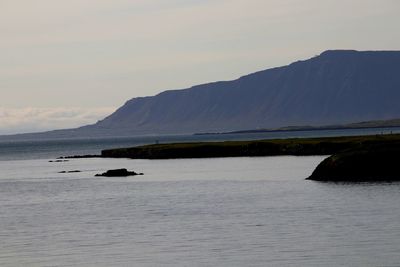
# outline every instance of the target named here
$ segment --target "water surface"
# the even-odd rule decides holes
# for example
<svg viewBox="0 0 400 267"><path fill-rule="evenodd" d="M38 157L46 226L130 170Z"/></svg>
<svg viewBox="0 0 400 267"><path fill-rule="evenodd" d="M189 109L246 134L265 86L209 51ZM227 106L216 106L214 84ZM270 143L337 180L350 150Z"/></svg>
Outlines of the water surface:
<svg viewBox="0 0 400 267"><path fill-rule="evenodd" d="M321 183L304 180L324 157L284 157L157 160L95 159L82 159L61 163L51 163L44 159L0 161L0 266L397 266L400 261L400 184L343 184ZM93 177L95 173L118 167L126 167L146 175L127 178L115 178ZM82 173L59 174L58 171L82 169Z"/></svg>

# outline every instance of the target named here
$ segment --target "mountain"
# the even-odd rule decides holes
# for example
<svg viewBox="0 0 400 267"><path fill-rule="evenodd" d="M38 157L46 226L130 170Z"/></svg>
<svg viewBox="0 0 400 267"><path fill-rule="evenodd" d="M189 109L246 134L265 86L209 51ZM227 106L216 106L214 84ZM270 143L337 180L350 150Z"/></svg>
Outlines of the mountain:
<svg viewBox="0 0 400 267"><path fill-rule="evenodd" d="M203 132L222 132L264 128L277 128L292 125L310 125L314 126L343 124L364 121L400 118L400 51L374 51L330 50L310 59L296 62L286 66L269 69L244 76L236 80L197 85L187 89L166 91L154 96L133 98L111 115L95 124L75 129L52 132L52 135L75 136L118 136L152 134L177 134Z"/></svg>
<svg viewBox="0 0 400 267"><path fill-rule="evenodd" d="M265 70L245 76L233 81L217 82L195 86L188 89L167 91L152 97L134 98L108 117L90 127L94 129L111 129L132 134L213 132L263 128L273 128L291 125L323 125L348 123L361 121L390 119L400 117L400 51L368 51L362 52L347 50L330 50L308 60L295 62L287 66Z"/></svg>

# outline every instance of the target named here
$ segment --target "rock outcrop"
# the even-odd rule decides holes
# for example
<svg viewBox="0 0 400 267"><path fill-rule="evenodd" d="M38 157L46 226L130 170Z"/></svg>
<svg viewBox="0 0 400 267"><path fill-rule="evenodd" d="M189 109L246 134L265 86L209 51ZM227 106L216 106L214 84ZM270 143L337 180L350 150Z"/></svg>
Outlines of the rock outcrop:
<svg viewBox="0 0 400 267"><path fill-rule="evenodd" d="M320 163L312 174L308 179L311 180L337 182L379 182L400 181L400 142L389 143L366 145L361 145L357 148L342 152L329 157Z"/></svg>
<svg viewBox="0 0 400 267"><path fill-rule="evenodd" d="M122 169L117 169L109 170L101 174L96 174L95 176L113 177L124 177L138 175L143 175L143 173L137 173L133 171L128 171L128 170L124 168Z"/></svg>

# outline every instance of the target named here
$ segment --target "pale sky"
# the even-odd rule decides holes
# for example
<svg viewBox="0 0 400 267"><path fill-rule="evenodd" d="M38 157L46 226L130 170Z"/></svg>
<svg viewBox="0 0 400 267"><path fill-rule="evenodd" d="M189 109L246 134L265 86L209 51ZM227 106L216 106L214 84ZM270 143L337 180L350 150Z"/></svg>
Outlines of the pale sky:
<svg viewBox="0 0 400 267"><path fill-rule="evenodd" d="M131 98L156 94L164 90L185 88L197 84L219 80L230 80L255 71L287 64L297 60L310 58L328 49L400 50L400 0L187 0L0 0L0 134L43 130L77 126L94 122L108 114Z"/></svg>

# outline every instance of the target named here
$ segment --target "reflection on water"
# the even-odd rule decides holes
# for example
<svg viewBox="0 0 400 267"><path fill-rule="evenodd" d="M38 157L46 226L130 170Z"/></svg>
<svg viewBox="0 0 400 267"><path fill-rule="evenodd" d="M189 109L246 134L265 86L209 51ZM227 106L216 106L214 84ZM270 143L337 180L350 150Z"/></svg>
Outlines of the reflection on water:
<svg viewBox="0 0 400 267"><path fill-rule="evenodd" d="M400 206L400 184L339 184L321 183L304 180L324 157L261 157L251 158L196 159L154 161L142 160L127 160L83 159L62 163L50 163L46 160L0 161L0 266L341 266L396 266L400 261ZM126 167L146 174L129 178L93 178L94 173L108 169ZM82 173L58 174L57 171L80 169Z"/></svg>

